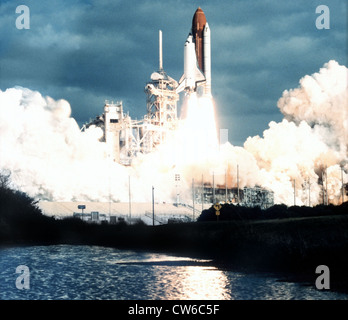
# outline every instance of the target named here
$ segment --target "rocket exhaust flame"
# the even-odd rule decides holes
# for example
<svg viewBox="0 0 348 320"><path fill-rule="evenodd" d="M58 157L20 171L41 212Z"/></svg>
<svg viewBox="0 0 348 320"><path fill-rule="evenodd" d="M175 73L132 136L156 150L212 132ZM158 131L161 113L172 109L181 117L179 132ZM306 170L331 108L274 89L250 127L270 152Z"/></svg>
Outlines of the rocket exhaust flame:
<svg viewBox="0 0 348 320"><path fill-rule="evenodd" d="M183 120L178 132L185 140L185 147L193 154L195 163L208 160L212 154L218 153L218 142L214 108L212 99L204 97L199 97L195 94L191 94L187 99L187 106L186 116Z"/></svg>

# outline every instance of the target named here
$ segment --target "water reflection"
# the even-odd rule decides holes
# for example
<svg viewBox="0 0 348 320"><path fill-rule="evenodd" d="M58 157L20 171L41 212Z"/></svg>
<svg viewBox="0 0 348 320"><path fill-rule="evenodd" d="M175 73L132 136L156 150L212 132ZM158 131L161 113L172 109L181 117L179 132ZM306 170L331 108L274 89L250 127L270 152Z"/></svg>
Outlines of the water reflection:
<svg viewBox="0 0 348 320"><path fill-rule="evenodd" d="M148 296L151 299L160 299L201 300L220 300L231 299L227 287L227 278L224 272L211 265L211 260L196 260L191 258L170 256L158 254L139 254L136 256L128 256L127 259L117 260L109 263L125 266L130 270L133 268L133 272L142 279L142 286L141 290L136 290L139 299L147 299ZM132 291L132 285L130 282L127 290Z"/></svg>
<svg viewBox="0 0 348 320"><path fill-rule="evenodd" d="M213 267L195 266L182 266L170 267L161 265L148 268L146 274L143 273L142 277L143 281L142 283L144 287L141 291L137 290L138 299L148 299L181 300L222 300L230 298L227 288L227 279L223 272ZM132 290L129 286L128 290Z"/></svg>
<svg viewBox="0 0 348 320"><path fill-rule="evenodd" d="M208 267L188 266L178 270L176 283L180 292L181 292L180 299L187 300L203 300L207 299L212 300L220 300L231 299L227 289L227 278L225 274L221 271L214 267Z"/></svg>
<svg viewBox="0 0 348 320"><path fill-rule="evenodd" d="M246 300L255 299L347 299L348 295L340 294L330 291L324 292L308 287L301 286L295 283L280 282L272 275L241 273L229 270L221 270L217 268L209 261L140 252L97 247L60 245L61 246L13 248L0 250L0 299L28 299L32 300L41 299L82 299L147 300L215 300L238 299ZM30 290L25 291L16 289L15 282L16 278L15 269L19 265L27 265L30 269Z"/></svg>

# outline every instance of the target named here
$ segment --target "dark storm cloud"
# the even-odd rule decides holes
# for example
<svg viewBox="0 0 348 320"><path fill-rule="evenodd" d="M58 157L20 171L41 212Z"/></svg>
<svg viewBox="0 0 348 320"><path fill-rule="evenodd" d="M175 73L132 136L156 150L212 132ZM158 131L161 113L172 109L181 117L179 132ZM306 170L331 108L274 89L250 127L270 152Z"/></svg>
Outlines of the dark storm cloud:
<svg viewBox="0 0 348 320"><path fill-rule="evenodd" d="M216 59L214 63L213 76L214 92L220 106L220 124L230 128L230 139L240 143L248 135L260 134L267 126L268 120L274 120L279 121L282 117L278 111L276 105L284 90L297 87L299 79L306 75L316 72L327 62L332 58L342 64L346 64L346 15L346 5L341 1L330 1L331 30L317 30L315 26L315 20L318 16L315 12L315 8L321 3L317 1L294 1L286 3L282 1L238 1L230 3L230 8L217 9L213 14L220 17L219 21L214 25L213 54ZM240 126L240 122L247 125Z"/></svg>
<svg viewBox="0 0 348 320"><path fill-rule="evenodd" d="M315 8L322 3L318 1L219 1L122 1L100 0L81 1L56 0L48 1L2 1L0 8L0 90L18 85L39 91L56 99L63 98L70 102L74 116L81 124L102 112L104 100L123 100L125 109L134 117L140 118L146 111L145 95L143 89L151 74L158 66L158 29L163 30L164 67L168 74L177 79L181 77L183 66L183 45L190 28L193 14L199 5L204 10L212 32L212 88L216 103L219 125L228 129L231 143L242 144L249 135L261 134L271 120L279 121L282 117L277 108L277 102L284 90L297 87L299 79L305 75L317 72L322 65L332 59L346 65L346 5L344 1L329 1L331 30L316 30L315 25ZM15 7L20 4L28 5L31 13L31 25L29 30L17 30L15 26ZM246 124L240 128L241 121Z"/></svg>

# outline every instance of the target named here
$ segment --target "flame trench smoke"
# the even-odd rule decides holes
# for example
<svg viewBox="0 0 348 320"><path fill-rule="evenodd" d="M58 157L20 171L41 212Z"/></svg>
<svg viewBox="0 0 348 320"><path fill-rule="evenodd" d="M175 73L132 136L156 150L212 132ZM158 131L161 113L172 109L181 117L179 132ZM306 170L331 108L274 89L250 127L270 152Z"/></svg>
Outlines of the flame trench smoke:
<svg viewBox="0 0 348 320"><path fill-rule="evenodd" d="M297 193L296 204L309 204L308 184L310 184L311 196L311 204L322 203L321 196L324 182L330 203L339 203L342 188L341 167L345 169L344 179L347 183L348 159L347 149L348 145L348 118L347 83L348 69L331 60L322 67L319 72L301 79L299 88L283 92L283 96L278 100L278 107L285 117L281 123L270 122L269 129L264 132L263 140L259 137L248 138L244 145L245 149L254 155L263 176L264 184L274 190L278 202L289 204L294 203L290 200L293 193L291 186L295 181Z"/></svg>
<svg viewBox="0 0 348 320"><path fill-rule="evenodd" d="M275 203L294 204L294 183L296 183L296 205L309 204L309 183L311 205L322 203L323 179L330 203L340 203L342 186L341 171L342 167L344 182L348 177L348 143L347 68L334 61L329 61L319 72L301 79L298 88L284 92L278 103L278 107L285 117L281 123L270 122L262 137L249 137L242 148L226 143L219 146L217 136L213 100L205 98L197 98L194 94L187 102L186 116L172 136L153 153L137 156L129 168L108 160L106 144L99 141L103 133L101 129L92 126L82 133L72 116L69 103L64 100L55 101L48 97L44 98L40 93L18 87L0 91L0 170L11 172L13 186L38 199L53 201L128 201L128 183L131 176L132 201L151 201L151 186L155 186L157 200L171 202L175 200L175 173L181 173L180 187L183 201L190 201L192 179L199 183L203 180L211 183L213 172L216 184L225 184L225 175L228 187L237 187L237 164L239 168L239 187L260 185L275 192Z"/></svg>

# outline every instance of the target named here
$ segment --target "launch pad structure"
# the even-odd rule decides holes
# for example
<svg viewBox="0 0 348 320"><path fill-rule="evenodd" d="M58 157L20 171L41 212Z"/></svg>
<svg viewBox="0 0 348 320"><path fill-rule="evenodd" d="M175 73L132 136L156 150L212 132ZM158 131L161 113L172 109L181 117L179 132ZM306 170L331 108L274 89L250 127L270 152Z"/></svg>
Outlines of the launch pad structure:
<svg viewBox="0 0 348 320"><path fill-rule="evenodd" d="M114 161L124 165L131 165L133 159L140 153L145 154L153 152L157 147L165 141L169 134L177 128L179 124L177 113L177 104L180 92L185 91L187 95L197 91L198 87L203 87L204 96L211 97L211 50L210 29L202 9L198 8L193 16L191 29L184 46L184 73L178 82L167 74L163 68L162 31L159 31L159 66L158 71L152 73L149 81L145 87L147 112L141 120L132 120L129 114L124 114L122 102L111 103L105 100L104 113L82 127L82 131L93 125L102 128L104 134L101 141L106 143L109 157Z"/></svg>
<svg viewBox="0 0 348 320"><path fill-rule="evenodd" d="M162 35L162 30L159 31L159 66L157 71L151 74L150 81L146 83L144 90L146 95L146 113L141 120L133 120L128 113L124 113L122 102L105 101L104 113L83 126L81 132L92 126L100 127L104 134L100 140L106 143L109 158L125 166L130 166L137 155L150 153L156 150L179 125L180 120L177 115L177 103L179 99L179 93L184 90L186 95L199 91L197 87L203 87L203 95L211 98L211 41L210 29L202 8L198 8L193 16L191 29L184 46L184 73L178 82L167 74L163 68ZM273 194L257 188L245 189L245 201L246 205L254 203L255 205L268 206L273 205ZM215 197L215 188L209 187L204 191L204 203L219 200L219 196ZM230 201L235 202L237 192L230 190ZM213 192L214 196L207 196Z"/></svg>

